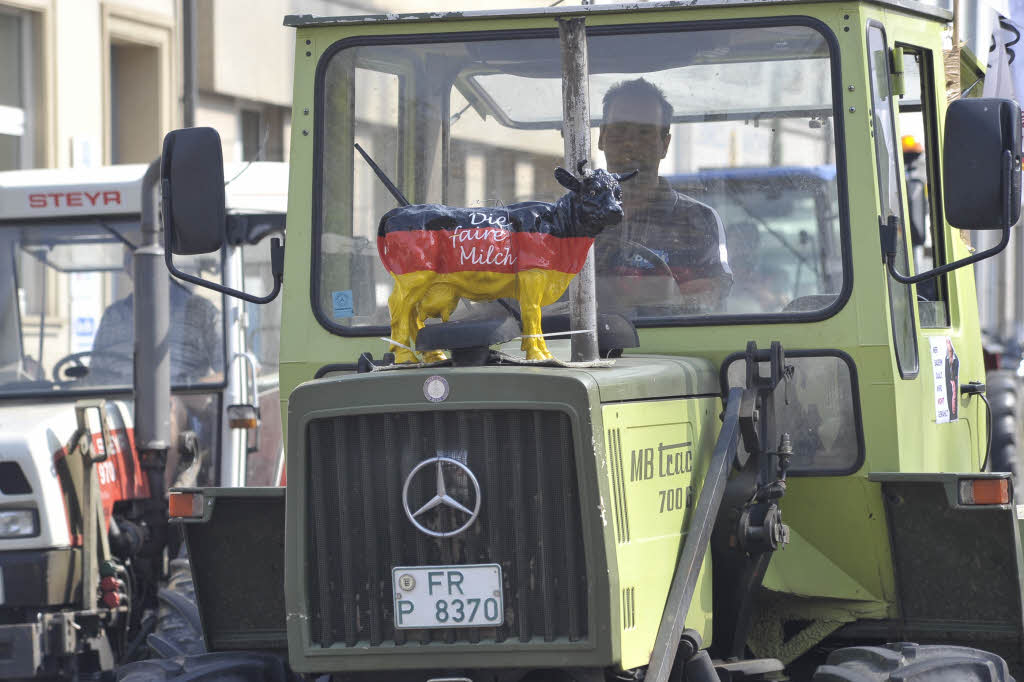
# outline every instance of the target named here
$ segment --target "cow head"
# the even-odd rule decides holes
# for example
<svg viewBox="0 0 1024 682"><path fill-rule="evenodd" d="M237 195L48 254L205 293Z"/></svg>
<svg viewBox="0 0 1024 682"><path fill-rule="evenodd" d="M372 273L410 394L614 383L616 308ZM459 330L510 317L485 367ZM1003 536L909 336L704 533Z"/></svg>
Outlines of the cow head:
<svg viewBox="0 0 1024 682"><path fill-rule="evenodd" d="M577 166L578 178L559 166L555 171L555 178L560 184L571 192L570 198L579 224L571 226L572 231L579 236L596 237L604 228L618 224L623 218L620 183L630 179L636 175L638 171L633 171L626 173L610 173L603 169L584 172L583 168L587 161L580 161Z"/></svg>

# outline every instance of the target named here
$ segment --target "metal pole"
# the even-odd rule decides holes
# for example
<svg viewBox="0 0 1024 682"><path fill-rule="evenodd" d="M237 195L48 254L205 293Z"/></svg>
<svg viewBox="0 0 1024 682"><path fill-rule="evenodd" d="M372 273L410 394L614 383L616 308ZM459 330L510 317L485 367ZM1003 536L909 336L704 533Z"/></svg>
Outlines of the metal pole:
<svg viewBox="0 0 1024 682"><path fill-rule="evenodd" d="M170 315L169 277L165 268L160 224L157 220L155 190L159 182L160 164L158 159L150 164L143 179L142 189L141 244L134 252L134 304L133 308L134 338L134 364L133 381L135 400L135 430L137 447L142 452L167 450L170 443L170 358L169 337Z"/></svg>
<svg viewBox="0 0 1024 682"><path fill-rule="evenodd" d="M182 6L183 54L183 127L188 128L195 126L195 109L198 98L197 85L197 37L195 16L196 10L196 0L183 0Z"/></svg>
<svg viewBox="0 0 1024 682"><path fill-rule="evenodd" d="M45 326L47 303L47 282L48 274L47 269L48 265L44 262L41 269L41 277L42 281L41 288L41 301L39 327L38 354L36 359L40 367L44 367L43 351L45 331Z"/></svg>
<svg viewBox="0 0 1024 682"><path fill-rule="evenodd" d="M587 45L584 18L559 20L562 63L563 132L565 167L574 173L580 160L590 162L590 126ZM595 271L592 247L584 265L577 277L570 283L569 292L571 330L588 330L588 333L571 334L571 360L576 361L591 361L598 358Z"/></svg>

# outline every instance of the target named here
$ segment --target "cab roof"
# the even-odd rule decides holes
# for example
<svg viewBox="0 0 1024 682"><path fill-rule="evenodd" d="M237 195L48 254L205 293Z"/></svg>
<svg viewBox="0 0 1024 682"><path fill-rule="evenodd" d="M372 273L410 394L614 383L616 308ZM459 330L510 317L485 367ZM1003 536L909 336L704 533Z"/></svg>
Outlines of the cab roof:
<svg viewBox="0 0 1024 682"><path fill-rule="evenodd" d="M117 216L135 215L141 212L142 182L147 166L143 164L128 164L90 168L21 170L0 172L0 221L64 218L98 215ZM251 162L225 164L226 202L229 213L285 213L287 204L288 173L287 164L280 162Z"/></svg>
<svg viewBox="0 0 1024 682"><path fill-rule="evenodd" d="M634 13L670 9L686 9L706 7L727 7L759 5L841 3L849 5L847 0L793 0L662 0L658 1L601 5L559 6L520 9L422 12L416 13L319 17L312 15L286 15L283 25L295 28L376 23L412 23L432 21L448 21L506 17L522 18L531 17L564 17L600 14ZM952 20L952 12L938 7L913 0L864 0L873 4L897 9L945 22Z"/></svg>

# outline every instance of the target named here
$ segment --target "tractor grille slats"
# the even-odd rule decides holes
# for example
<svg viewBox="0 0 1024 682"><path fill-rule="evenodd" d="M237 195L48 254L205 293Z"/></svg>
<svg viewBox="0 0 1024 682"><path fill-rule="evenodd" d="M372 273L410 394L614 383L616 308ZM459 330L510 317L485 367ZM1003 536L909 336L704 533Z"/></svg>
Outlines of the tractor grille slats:
<svg viewBox="0 0 1024 682"><path fill-rule="evenodd" d="M452 410L334 417L312 421L308 427L307 512L310 633L315 645L372 646L432 641L445 642L586 640L587 634L587 582L571 426L568 416L560 412L531 410ZM394 629L391 566L482 564L495 562L502 567L505 621L501 627L424 630ZM434 538L416 529L404 514L402 492L408 474L417 464L440 455L463 462L474 474L482 491L479 517L468 529L452 537ZM427 527L448 530L465 522L463 513L440 506L418 517ZM417 475L410 484L409 501L414 512L435 494L433 476ZM448 470L449 494L472 501L473 485L464 473Z"/></svg>

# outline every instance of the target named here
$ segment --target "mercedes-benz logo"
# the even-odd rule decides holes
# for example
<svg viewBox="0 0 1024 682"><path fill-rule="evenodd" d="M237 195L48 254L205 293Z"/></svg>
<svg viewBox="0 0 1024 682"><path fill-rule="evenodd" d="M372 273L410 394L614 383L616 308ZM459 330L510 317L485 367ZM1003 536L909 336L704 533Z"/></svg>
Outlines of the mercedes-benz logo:
<svg viewBox="0 0 1024 682"><path fill-rule="evenodd" d="M423 533L436 537L450 537L462 532L472 524L478 516L481 502L481 491L476 477L466 465L454 459L438 455L437 457L423 461L413 468L407 477L403 487L402 499L405 512L412 524ZM432 509L442 505L462 512L470 517L463 524L450 531L435 531L424 526L417 517ZM432 465L436 467L436 494L415 512L411 510L409 500L410 484L415 477ZM468 508L468 499L465 505L448 494L445 475L446 468L450 471L452 467L462 471L472 484L475 494L475 501L472 509Z"/></svg>

